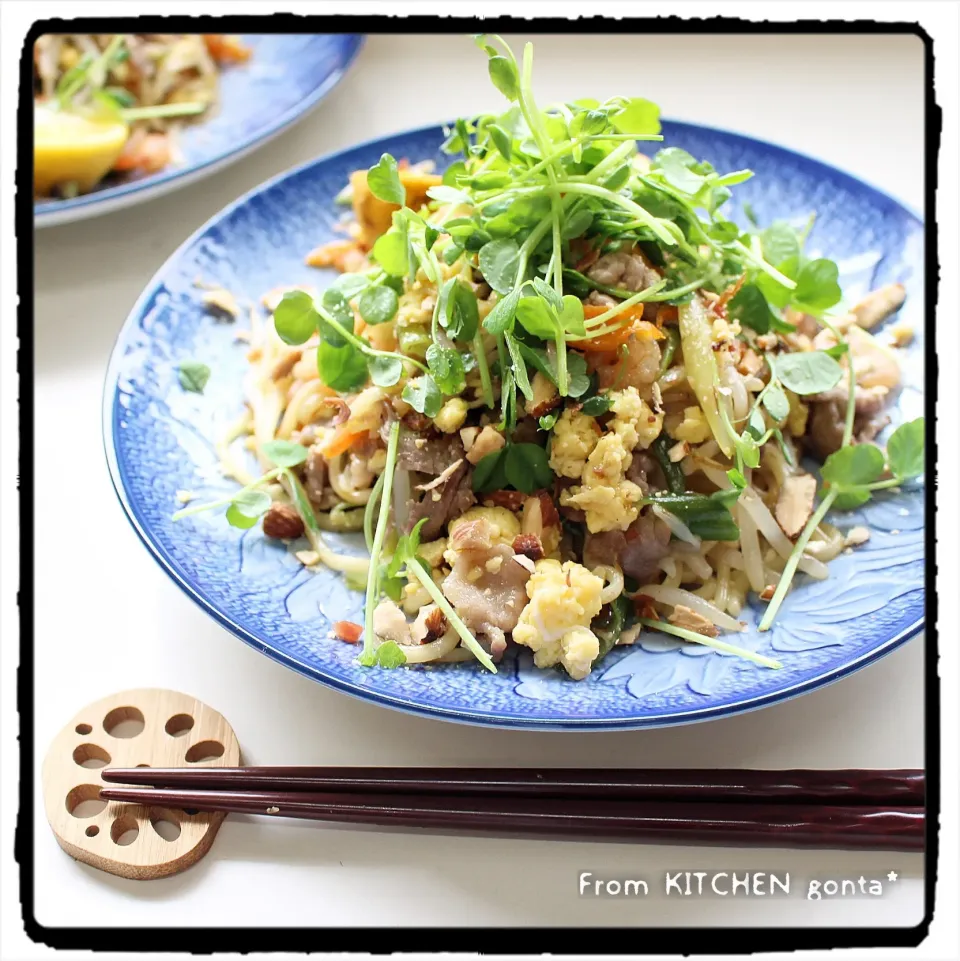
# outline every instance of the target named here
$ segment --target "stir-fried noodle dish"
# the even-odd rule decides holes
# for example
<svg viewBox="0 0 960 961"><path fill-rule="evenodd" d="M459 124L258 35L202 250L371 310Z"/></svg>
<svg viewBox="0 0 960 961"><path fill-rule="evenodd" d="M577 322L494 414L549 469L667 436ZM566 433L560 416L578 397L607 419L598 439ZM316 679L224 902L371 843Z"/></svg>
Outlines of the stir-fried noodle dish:
<svg viewBox="0 0 960 961"><path fill-rule="evenodd" d="M746 230L723 214L749 170L722 171L676 147L660 147L658 107L643 99L582 100L539 108L532 95L532 46L518 60L500 37L481 36L492 82L509 103L504 112L455 122L443 147L453 160L445 170L384 154L371 170L354 172L339 199L352 207L341 239L312 251L307 262L341 271L327 289L277 287L252 309L245 411L220 446L224 470L243 486L216 504L186 504L176 516L225 507L227 522L288 542L302 565L340 570L366 596L364 625L338 621L331 637L356 644L360 663L371 668L475 660L492 672L510 644L530 649L538 667L559 666L573 679L582 680L615 645L633 644L642 629L652 629L777 668L780 663L735 644L749 593L765 605L759 629L768 630L797 575L827 579L831 559L868 539L866 528L828 523L827 512L853 508L923 472L923 420L901 424L882 448L872 441L889 421L883 410L901 382L896 350L911 338L903 324L869 332L903 304L903 286L884 286L854 305L843 302L836 263L804 251L813 218L758 226L748 204L742 206ZM323 537L327 531L363 531L370 558L338 554ZM230 291L208 290L211 308L236 316L241 310ZM210 371L188 363L179 370L185 388L200 391ZM262 476L247 471L242 446L256 454ZM807 456L821 462L820 479L800 464Z"/></svg>
<svg viewBox="0 0 960 961"><path fill-rule="evenodd" d="M251 53L236 38L226 35L192 35L158 34L116 35L49 34L39 37L34 46L34 195L68 198L90 191L110 175L152 174L179 161L178 134L183 124L207 114L218 103L219 75L225 66L246 61Z"/></svg>

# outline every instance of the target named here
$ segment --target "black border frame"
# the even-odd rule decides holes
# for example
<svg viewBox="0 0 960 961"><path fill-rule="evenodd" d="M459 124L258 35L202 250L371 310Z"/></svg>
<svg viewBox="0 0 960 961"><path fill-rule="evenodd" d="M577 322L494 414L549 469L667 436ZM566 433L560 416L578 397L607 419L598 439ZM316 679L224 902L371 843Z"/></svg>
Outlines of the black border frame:
<svg viewBox="0 0 960 961"><path fill-rule="evenodd" d="M926 486L926 529L927 591L925 643L925 766L927 777L927 841L925 853L925 915L913 928L366 928L52 928L38 923L34 911L33 835L38 772L34 768L34 497L32 479L36 464L34 443L33 244L32 149L33 133L32 48L37 37L47 32L219 32L236 33L319 32L342 33L451 33L531 31L553 33L643 32L647 34L888 34L917 36L924 48L925 118L925 287L926 439L929 463L936 464L935 411L937 388L935 317L939 272L935 207L942 111L935 100L933 40L919 24L906 22L834 21L755 22L733 18L584 18L580 20L419 16L279 15L234 15L52 18L35 22L25 37L20 66L16 200L20 406L20 661L17 685L20 755L19 807L13 853L19 865L21 917L30 940L58 949L131 952L132 943L138 952L241 952L315 949L321 931L324 952L458 951L491 953L622 954L660 953L658 934L668 938L673 953L739 954L748 952L855 947L913 947L925 940L934 914L939 845L940 773L940 694L937 670L937 599L935 591L935 475ZM609 936L599 952L596 934L644 932L648 950L611 949Z"/></svg>

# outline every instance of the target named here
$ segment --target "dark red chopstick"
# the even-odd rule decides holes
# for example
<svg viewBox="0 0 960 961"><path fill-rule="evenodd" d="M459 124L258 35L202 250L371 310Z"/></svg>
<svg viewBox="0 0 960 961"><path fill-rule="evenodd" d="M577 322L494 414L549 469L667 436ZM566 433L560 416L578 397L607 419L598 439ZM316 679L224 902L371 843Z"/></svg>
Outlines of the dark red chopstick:
<svg viewBox="0 0 960 961"><path fill-rule="evenodd" d="M230 791L120 788L101 789L103 799L152 806L377 825L529 834L607 840L679 841L753 846L850 848L915 851L923 849L925 821L923 808L855 805L682 802L481 796L326 793L266 791Z"/></svg>
<svg viewBox="0 0 960 961"><path fill-rule="evenodd" d="M446 795L620 799L652 801L754 802L912 807L924 805L924 772L910 769L880 770L721 770L657 769L653 770L563 769L296 767L262 767L216 768L162 768L108 769L101 772L103 781L156 787L224 791L342 792L387 794Z"/></svg>

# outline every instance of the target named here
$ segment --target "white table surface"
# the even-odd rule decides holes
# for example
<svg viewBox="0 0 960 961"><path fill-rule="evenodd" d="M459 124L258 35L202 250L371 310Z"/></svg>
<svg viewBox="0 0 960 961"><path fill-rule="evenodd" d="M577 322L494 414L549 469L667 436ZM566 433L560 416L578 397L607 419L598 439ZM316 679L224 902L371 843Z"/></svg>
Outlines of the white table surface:
<svg viewBox="0 0 960 961"><path fill-rule="evenodd" d="M65 539L61 512L40 509L36 518L36 762L63 723L84 704L126 687L155 686L184 690L208 702L233 722L249 764L339 764L824 767L922 767L923 648L920 638L838 684L775 707L721 721L656 731L599 735L488 730L405 716L325 689L247 648L206 616L157 568L130 528L112 492L102 454L100 410L104 370L118 329L140 291L168 255L209 216L257 183L303 160L379 135L500 104L487 80L482 56L466 38L371 37L348 76L304 122L225 172L154 202L99 219L39 232L36 239L36 421L58 450L36 474L36 504L75 505ZM37 799L35 837L37 919L50 926L116 923L126 925L711 925L915 925L922 917L922 858L917 855L612 845L426 836L230 817L207 858L181 876L147 884L121 880L74 862L58 848ZM633 93L657 100L667 116L727 127L824 158L891 193L916 210L922 207L922 50L918 39L902 37L651 37L641 48L628 36L599 39L549 36L537 38L536 89L542 100ZM659 881L665 870L790 871L796 891L790 898L665 898ZM891 869L901 876L882 896L811 901L803 897L807 878L883 877ZM644 900L578 899L577 877L582 869L603 877L650 878L652 894ZM881 135L887 117L898 118L895 142Z"/></svg>

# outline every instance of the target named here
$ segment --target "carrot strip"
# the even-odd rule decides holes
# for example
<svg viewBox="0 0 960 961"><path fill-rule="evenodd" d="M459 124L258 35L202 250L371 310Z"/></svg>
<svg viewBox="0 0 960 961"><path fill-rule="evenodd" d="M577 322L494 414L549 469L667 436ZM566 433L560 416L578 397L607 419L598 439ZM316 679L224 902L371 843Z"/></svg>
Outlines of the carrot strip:
<svg viewBox="0 0 960 961"><path fill-rule="evenodd" d="M237 37L230 35L202 35L208 51L213 58L219 62L234 63L247 61L251 55L250 49L241 44Z"/></svg>
<svg viewBox="0 0 960 961"><path fill-rule="evenodd" d="M674 305L663 305L658 308L656 321L657 326L661 327L667 324L677 324L679 321L678 307Z"/></svg>
<svg viewBox="0 0 960 961"><path fill-rule="evenodd" d="M307 265L315 267L335 267L342 269L343 259L346 254L359 248L355 240L342 240L329 242L318 247L308 253L305 259Z"/></svg>
<svg viewBox="0 0 960 961"><path fill-rule="evenodd" d="M321 454L326 458L331 458L343 453L367 435L367 431L352 432L341 428L320 450Z"/></svg>
<svg viewBox="0 0 960 961"><path fill-rule="evenodd" d="M363 626L349 621L338 621L333 623L332 628L332 632L336 638L347 643L353 644L358 643L363 634Z"/></svg>
<svg viewBox="0 0 960 961"><path fill-rule="evenodd" d="M169 139L166 134L157 132L147 134L139 139L131 136L114 165L113 169L117 171L141 170L150 173L158 171L169 164L172 158Z"/></svg>
<svg viewBox="0 0 960 961"><path fill-rule="evenodd" d="M654 340L663 339L664 335L657 326L647 321L633 318L629 323L624 324L619 328L586 340L570 342L570 346L577 350L587 352L614 352L631 338L635 337L639 340ZM599 311L592 316L597 316L606 311L606 307L598 309L587 305L583 308L586 316L589 308ZM631 314L629 309L626 313L628 319Z"/></svg>

